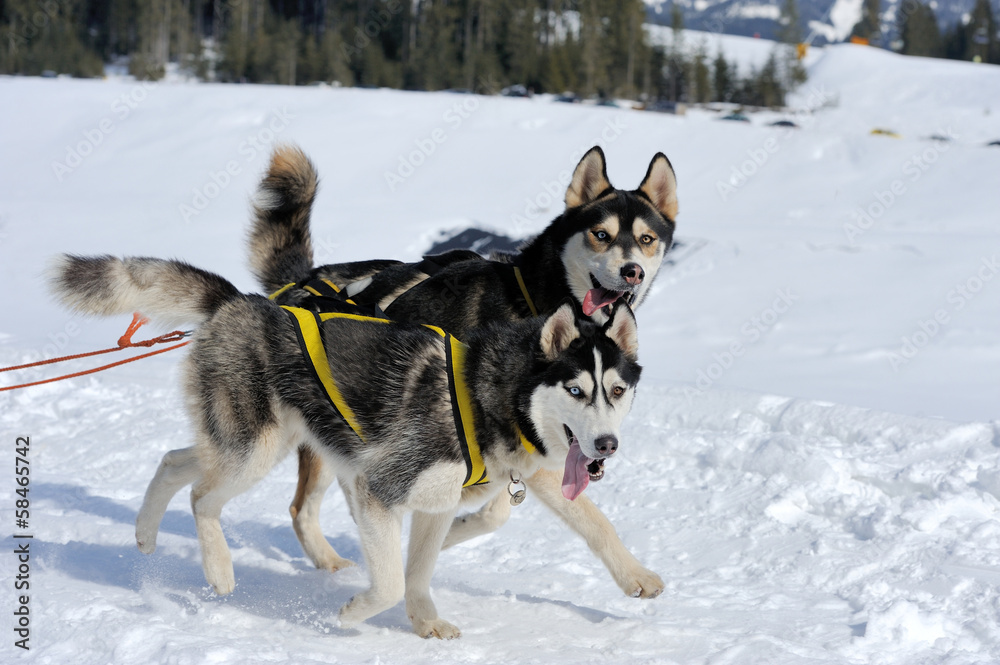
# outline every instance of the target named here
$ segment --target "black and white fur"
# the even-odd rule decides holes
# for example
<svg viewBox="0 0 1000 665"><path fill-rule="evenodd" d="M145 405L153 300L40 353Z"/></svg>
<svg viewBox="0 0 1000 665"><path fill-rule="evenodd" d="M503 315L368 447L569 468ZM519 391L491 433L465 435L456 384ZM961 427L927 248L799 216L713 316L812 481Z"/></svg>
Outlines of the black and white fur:
<svg viewBox="0 0 1000 665"><path fill-rule="evenodd" d="M603 327L577 319L570 303L546 317L490 326L469 334L465 377L473 404L475 431L491 483L462 490L466 470L455 429L442 337L421 325L331 319L320 329L332 373L367 437L364 443L336 414L310 373L288 316L278 305L261 296L241 294L225 279L174 260L65 256L54 269L52 288L67 306L84 313L106 315L143 311L162 319L199 324L183 366L183 385L196 445L167 453L148 489L135 526L139 549L150 554L169 501L182 487L193 483L191 498L206 578L219 595L231 592L235 584L231 558L219 521L224 504L262 479L286 455L304 443L347 488L372 584L340 609L343 626L360 622L404 600L415 631L423 637L457 638L460 630L437 615L428 585L439 551L459 506L482 502L506 487L506 478L562 468L573 438L588 457L601 458L615 451L621 421L629 410L639 376L635 320L626 304L616 305ZM401 558L401 524L406 512L414 512L406 569ZM535 454L521 446L518 428L536 445Z"/></svg>
<svg viewBox="0 0 1000 665"><path fill-rule="evenodd" d="M415 264L380 261L366 261L313 267L309 220L319 180L312 163L297 147L278 147L256 196L250 239L250 266L263 287L270 293L289 283L314 278L330 279L361 305L377 304L394 320L438 325L463 340L473 330L493 323L526 319L532 315L509 266L513 260L520 268L527 289L540 314L552 313L568 297L582 305L590 289L618 292L635 308L642 303L672 241L678 207L676 178L669 160L661 153L655 154L638 189L616 190L608 180L604 153L598 146L589 150L577 165L565 196L566 210L539 235L526 243L517 255L495 261L449 254L444 269L430 277ZM630 597L653 598L665 588L659 575L641 565L622 543L610 522L585 494L569 502L560 491L562 474L543 470L525 479L530 495L538 497L583 538L608 569L617 584ZM299 484L291 509L294 529L308 556L319 567L333 572L347 565L322 534L318 519L322 498L334 478L305 447L300 453ZM445 548L496 529L509 519L511 506L502 496L474 513L457 518L445 541ZM276 299L281 304L298 304L310 294L293 288ZM604 323L611 309L610 303L593 312L594 322Z"/></svg>

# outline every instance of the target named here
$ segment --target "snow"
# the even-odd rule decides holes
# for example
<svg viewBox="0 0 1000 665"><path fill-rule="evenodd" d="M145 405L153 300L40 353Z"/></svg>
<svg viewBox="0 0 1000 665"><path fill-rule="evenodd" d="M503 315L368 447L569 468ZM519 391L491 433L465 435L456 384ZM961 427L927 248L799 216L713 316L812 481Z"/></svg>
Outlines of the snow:
<svg viewBox="0 0 1000 665"><path fill-rule="evenodd" d="M518 236L539 230L558 212L564 174L595 141L604 145L612 183L637 186L656 150L669 155L680 182L679 248L638 315L645 378L606 478L587 489L638 559L665 579L665 593L650 602L624 597L592 554L530 496L501 531L443 552L431 584L440 612L464 630L459 642L419 641L399 605L350 632L336 626L336 609L367 583L363 566L331 575L313 570L298 547L286 511L295 486L295 460L285 460L263 483L228 504L222 520L235 560L237 588L229 598L215 598L204 582L190 507L183 491L170 506L157 552L144 556L134 547L134 518L162 453L191 443L177 383L178 351L88 377L0 395L0 422L12 458L16 436L31 436L31 652L14 648L10 627L0 652L2 662L147 663L824 663L972 664L1000 661L1000 389L1000 280L996 280L999 151L984 144L1000 137L1000 68L896 56L873 49L846 45L813 50L809 81L794 101L798 111L755 114L749 124L724 122L698 108L681 117L532 100L362 90L0 78L0 273L5 283L0 365L108 347L128 321L81 319L59 308L43 288L42 273L49 258L62 251L179 257L255 290L244 256L249 200L275 141L295 141L314 158L323 180L313 221L320 262L376 257L415 258L440 231L474 223ZM332 490L324 505L323 528L340 553L360 562L360 547L341 494ZM4 613L15 611L13 553L0 571ZM15 484L7 481L0 499L8 517L4 550L13 551ZM0 375L4 385L53 375L49 368ZM797 120L797 131L767 126L779 116ZM901 138L869 134L876 127L898 132ZM386 171L403 178L391 189Z"/></svg>

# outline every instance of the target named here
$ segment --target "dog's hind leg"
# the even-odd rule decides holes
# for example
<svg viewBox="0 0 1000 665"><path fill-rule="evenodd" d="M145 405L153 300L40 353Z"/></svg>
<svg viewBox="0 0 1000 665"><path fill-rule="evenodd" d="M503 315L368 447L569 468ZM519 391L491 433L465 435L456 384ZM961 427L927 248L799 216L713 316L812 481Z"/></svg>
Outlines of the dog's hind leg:
<svg viewBox="0 0 1000 665"><path fill-rule="evenodd" d="M417 511L413 513L406 571L406 589L405 594L407 614L411 621L415 632L422 637L435 637L443 639L458 638L461 634L456 626L438 617L436 608L430 596L429 585L442 542L452 522L452 513L426 513Z"/></svg>
<svg viewBox="0 0 1000 665"><path fill-rule="evenodd" d="M509 519L511 512L511 505L508 497L505 493L501 493L476 512L458 517L454 519L441 548L446 549L472 538L492 532L501 527Z"/></svg>
<svg viewBox="0 0 1000 665"><path fill-rule="evenodd" d="M561 479L558 474L542 469L523 481L531 490L570 527L585 539L591 550L601 559L616 582L626 594L633 597L654 598L664 590L663 580L655 573L643 567L621 541L607 517L583 493L574 501L567 500L561 493Z"/></svg>
<svg viewBox="0 0 1000 665"><path fill-rule="evenodd" d="M206 578L218 595L226 595L234 589L235 581L231 555L221 527L220 518L222 509L226 502L250 488L266 475L294 446L296 441L301 440L301 431L279 426L265 428L247 441L234 441L208 440L198 451L203 473L191 490L191 502L201 550L203 568Z"/></svg>
<svg viewBox="0 0 1000 665"><path fill-rule="evenodd" d="M143 503L136 520L136 540L139 550L147 555L155 550L159 527L171 499L183 487L196 481L201 474L195 447L170 451L165 454L154 477L148 486Z"/></svg>
<svg viewBox="0 0 1000 665"><path fill-rule="evenodd" d="M351 497L357 506L354 512L357 521L361 543L371 582L369 589L354 596L340 611L341 624L346 628L359 623L397 604L404 597L405 583L401 547L402 515L399 510L385 507L371 497L363 487L355 487Z"/></svg>
<svg viewBox="0 0 1000 665"><path fill-rule="evenodd" d="M206 579L218 595L226 595L235 588L235 578L230 551L222 531L220 519L222 509L226 502L249 488L256 480L250 482L225 477L223 471L217 469L201 478L192 488L191 501L201 552L203 569Z"/></svg>
<svg viewBox="0 0 1000 665"><path fill-rule="evenodd" d="M305 446L299 446L299 479L295 497L290 509L293 520L293 528L305 552L316 567L333 572L355 564L341 557L323 535L319 522L319 512L323 497L336 476L331 466Z"/></svg>

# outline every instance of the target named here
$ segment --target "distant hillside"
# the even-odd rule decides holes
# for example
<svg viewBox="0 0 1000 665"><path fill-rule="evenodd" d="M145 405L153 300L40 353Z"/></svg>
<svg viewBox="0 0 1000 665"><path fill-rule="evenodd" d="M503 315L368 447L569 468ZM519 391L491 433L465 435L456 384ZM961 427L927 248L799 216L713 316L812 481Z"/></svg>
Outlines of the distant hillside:
<svg viewBox="0 0 1000 665"><path fill-rule="evenodd" d="M685 27L698 30L748 36L758 35L772 40L776 35L779 14L782 0L675 0L683 12ZM862 0L799 0L798 5L805 35L813 35L812 43L819 44L844 41L860 16ZM975 0L938 0L932 5L941 26L951 26L972 10ZM885 43L894 39L897 10L904 0L882 0L882 19ZM646 0L650 22L669 25L672 2L668 0Z"/></svg>

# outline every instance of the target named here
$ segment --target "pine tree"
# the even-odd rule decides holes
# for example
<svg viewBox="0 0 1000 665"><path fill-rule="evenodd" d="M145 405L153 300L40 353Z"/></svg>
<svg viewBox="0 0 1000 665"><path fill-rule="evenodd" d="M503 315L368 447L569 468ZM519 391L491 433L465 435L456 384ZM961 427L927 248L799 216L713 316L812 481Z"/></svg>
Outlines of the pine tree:
<svg viewBox="0 0 1000 665"><path fill-rule="evenodd" d="M728 62L720 49L713 64L713 80L714 96L716 101L725 102L729 102L733 100L736 91L735 70Z"/></svg>
<svg viewBox="0 0 1000 665"><path fill-rule="evenodd" d="M789 90L793 89L806 80L806 73L799 56L798 46L803 42L803 34L796 0L785 0L781 10L779 21L781 26L778 32L778 38L782 43L780 61L782 72L783 87Z"/></svg>
<svg viewBox="0 0 1000 665"><path fill-rule="evenodd" d="M1000 51L997 36L997 27L989 0L977 0L970 17L967 30L968 40L966 55L965 59L972 60L978 58L980 62L1000 63Z"/></svg>
<svg viewBox="0 0 1000 665"><path fill-rule="evenodd" d="M857 24L852 29L851 36L865 39L873 44L882 38L881 32L880 19L881 0L863 0L861 17Z"/></svg>
<svg viewBox="0 0 1000 665"><path fill-rule="evenodd" d="M672 37L670 46L666 54L667 60L667 85L669 92L669 99L676 102L686 99L687 87L687 73L688 69L684 52L683 30L684 26L683 14L676 3L672 7L671 21Z"/></svg>
<svg viewBox="0 0 1000 665"><path fill-rule="evenodd" d="M0 25L0 33L4 37L0 45L0 73L39 75L46 71L82 77L101 76L103 69L101 58L93 49L89 48L85 30L86 5L80 0L63 0L59 2L37 3L33 0L7 0L0 8L0 19L5 21L7 25Z"/></svg>
<svg viewBox="0 0 1000 665"><path fill-rule="evenodd" d="M693 90L693 101L700 103L707 103L713 95L709 81L709 70L706 63L707 57L706 48L703 40L696 49L691 62L691 78Z"/></svg>
<svg viewBox="0 0 1000 665"><path fill-rule="evenodd" d="M933 9L928 5L916 3L912 7L912 11L904 11L900 13L899 33L902 43L901 54L908 55L936 57L941 54L942 48L940 31Z"/></svg>

